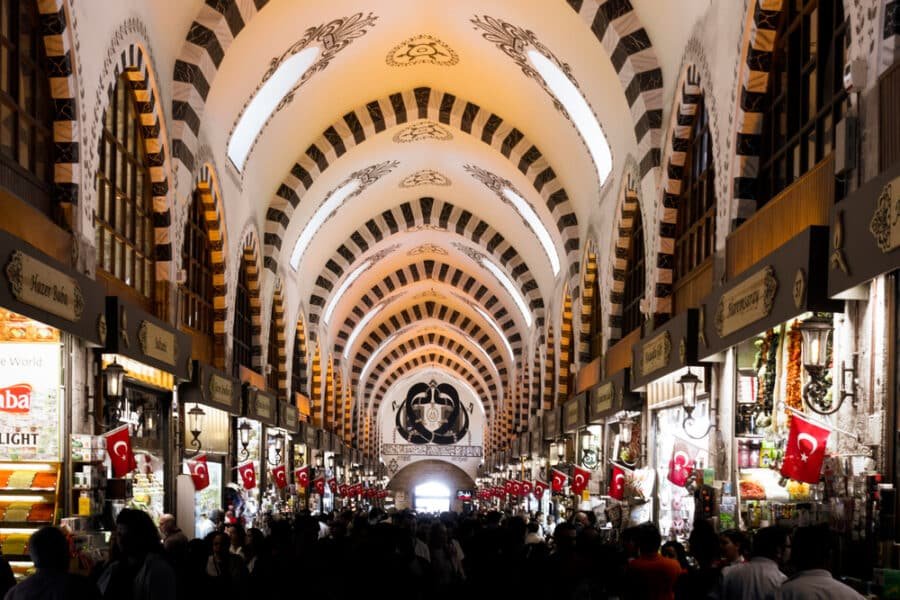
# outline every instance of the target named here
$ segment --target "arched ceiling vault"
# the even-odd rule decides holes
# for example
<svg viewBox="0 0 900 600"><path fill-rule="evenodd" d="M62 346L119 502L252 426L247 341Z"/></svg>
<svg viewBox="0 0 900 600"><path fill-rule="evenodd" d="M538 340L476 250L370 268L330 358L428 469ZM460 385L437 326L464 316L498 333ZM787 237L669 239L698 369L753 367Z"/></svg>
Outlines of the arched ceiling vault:
<svg viewBox="0 0 900 600"><path fill-rule="evenodd" d="M174 68L171 146L180 181L206 161L219 165L221 194L229 224L240 230L254 223L260 230L265 282L281 277L285 303L305 317L308 335L350 375L355 401L372 417L386 391L401 377L430 367L452 372L471 385L491 413L511 394L520 361L555 312L562 286L576 287L589 223L597 221L605 190L620 174L626 156L637 156L641 178L654 173L659 163L664 79L678 66L681 37L666 23L680 13L699 14L707 0L632 5L632 1L566 0L458 0L449 4L398 0L361 4L350 0L317 3L286 0L200 2ZM229 140L247 106L277 67L316 48L311 65L264 124L241 165L229 159ZM591 107L610 146L614 176L602 183L593 156L570 116L527 56L533 50L561 69Z"/></svg>

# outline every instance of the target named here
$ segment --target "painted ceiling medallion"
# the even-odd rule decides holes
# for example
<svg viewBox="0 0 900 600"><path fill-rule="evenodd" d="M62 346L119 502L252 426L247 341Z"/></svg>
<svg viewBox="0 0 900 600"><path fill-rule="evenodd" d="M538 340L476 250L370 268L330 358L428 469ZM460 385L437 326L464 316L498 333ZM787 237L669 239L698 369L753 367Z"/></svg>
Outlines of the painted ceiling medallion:
<svg viewBox="0 0 900 600"><path fill-rule="evenodd" d="M437 171L429 169L424 169L415 172L403 179L399 184L399 188L410 188L427 185L440 186L444 187L452 185L450 179Z"/></svg>
<svg viewBox="0 0 900 600"><path fill-rule="evenodd" d="M449 141L453 139L453 135L447 128L440 124L427 120L419 120L408 125L401 130L392 138L395 143L407 143L426 140Z"/></svg>
<svg viewBox="0 0 900 600"><path fill-rule="evenodd" d="M336 192L355 179L359 182L355 190L351 193L325 217L324 221L327 221L334 217L340 208L350 199L360 195L370 186L399 166L399 161L393 160L374 164L360 170L354 172L336 188L329 192L323 205L327 204L327 200L333 196Z"/></svg>
<svg viewBox="0 0 900 600"><path fill-rule="evenodd" d="M430 243L426 243L411 249L407 252L407 256L414 256L434 254L441 255L447 255L448 251L440 246Z"/></svg>
<svg viewBox="0 0 900 600"><path fill-rule="evenodd" d="M445 232L448 231L446 227L441 227L441 226L429 223L424 224L416 225L405 230L410 233L425 231Z"/></svg>
<svg viewBox="0 0 900 600"><path fill-rule="evenodd" d="M425 64L440 66L452 66L457 64L459 60L457 54L443 41L429 34L421 34L409 38L392 48L385 59L388 66L401 67Z"/></svg>

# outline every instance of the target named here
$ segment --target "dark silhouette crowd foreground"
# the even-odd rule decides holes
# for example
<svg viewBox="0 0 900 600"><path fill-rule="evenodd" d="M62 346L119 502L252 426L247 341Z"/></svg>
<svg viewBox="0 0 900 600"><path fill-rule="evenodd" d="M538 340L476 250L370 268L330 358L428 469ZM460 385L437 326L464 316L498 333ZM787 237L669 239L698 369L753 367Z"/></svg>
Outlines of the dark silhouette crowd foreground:
<svg viewBox="0 0 900 600"><path fill-rule="evenodd" d="M549 599L736 599L835 600L864 598L831 576L828 568L832 534L824 527L803 527L792 532L776 527L761 529L751 540L738 531L716 532L710 523L697 522L685 547L675 541L662 544L658 528L649 523L627 529L615 540L593 525L592 515L577 512L570 521L546 528L538 519L493 512L463 516L451 512L432 517L404 511L389 515L377 508L366 513L346 511L321 519L305 514L289 520L270 520L265 532L213 514L210 532L202 539L188 540L168 514L157 529L146 513L126 509L118 515L108 560L79 575L68 571L73 559L65 533L51 526L34 532L28 545L37 572L15 586L8 563L0 560L0 596L8 600L125 600L310 598L332 600L371 598L461 600L476 598Z"/></svg>

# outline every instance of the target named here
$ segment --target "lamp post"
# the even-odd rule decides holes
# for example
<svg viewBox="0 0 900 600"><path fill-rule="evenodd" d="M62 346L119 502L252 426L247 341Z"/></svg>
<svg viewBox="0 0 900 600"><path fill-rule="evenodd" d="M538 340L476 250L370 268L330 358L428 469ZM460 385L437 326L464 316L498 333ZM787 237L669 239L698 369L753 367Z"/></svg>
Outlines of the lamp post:
<svg viewBox="0 0 900 600"><path fill-rule="evenodd" d="M697 390L701 381L699 377L695 375L689 369L677 382L681 388L682 394L682 405L685 415L682 425L685 434L694 439L703 439L711 430L716 425L710 413L710 421L706 429L699 435L691 432L688 428L688 423L694 423L693 414L696 407Z"/></svg>
<svg viewBox="0 0 900 600"><path fill-rule="evenodd" d="M196 402L193 407L188 411L187 418L189 430L192 435L191 446L195 448L190 454L190 456L195 456L200 452L202 445L199 439L202 431L202 425L205 412Z"/></svg>
<svg viewBox="0 0 900 600"><path fill-rule="evenodd" d="M241 455L243 460L249 459L249 452L248 448L250 440L250 435L252 427L245 419L237 426L239 443L241 444Z"/></svg>
<svg viewBox="0 0 900 600"><path fill-rule="evenodd" d="M107 365L103 372L105 387L105 397L110 403L113 420L119 420L122 410L122 399L124 395L124 386L125 368L114 360L113 362Z"/></svg>
<svg viewBox="0 0 900 600"><path fill-rule="evenodd" d="M850 396L855 400L855 393L842 391L837 402L828 396L830 386L827 380L828 364L828 343L833 327L831 320L823 317L813 317L802 322L798 326L803 338L802 351L804 367L810 377L803 389L803 397L808 407L813 411L819 414L826 415L836 412L841 406L845 397ZM856 370L843 368L842 377L849 371Z"/></svg>

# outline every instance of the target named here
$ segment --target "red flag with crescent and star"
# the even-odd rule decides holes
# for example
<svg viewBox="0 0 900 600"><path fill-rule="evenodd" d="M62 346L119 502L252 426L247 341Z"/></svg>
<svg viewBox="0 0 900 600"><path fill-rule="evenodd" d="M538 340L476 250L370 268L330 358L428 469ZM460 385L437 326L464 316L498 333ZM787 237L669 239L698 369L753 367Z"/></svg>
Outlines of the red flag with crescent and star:
<svg viewBox="0 0 900 600"><path fill-rule="evenodd" d="M504 492L507 494L513 494L514 492L514 482L511 480L507 479L504 485Z"/></svg>
<svg viewBox="0 0 900 600"><path fill-rule="evenodd" d="M561 493L566 484L568 477L566 474L556 469L552 469L552 488L553 492L557 493Z"/></svg>
<svg viewBox="0 0 900 600"><path fill-rule="evenodd" d="M512 479L511 483L512 491L512 495L516 497L521 497L522 495L521 482Z"/></svg>
<svg viewBox="0 0 900 600"><path fill-rule="evenodd" d="M591 471L575 465L573 472L572 493L576 495L581 495L584 489L586 489L591 477Z"/></svg>
<svg viewBox="0 0 900 600"><path fill-rule="evenodd" d="M611 497L617 500L623 500L624 494L626 475L625 469L618 465L613 464L609 483L608 494Z"/></svg>
<svg viewBox="0 0 900 600"><path fill-rule="evenodd" d="M274 482L278 489L282 489L288 485L286 471L286 467L283 463L270 470L271 471Z"/></svg>
<svg viewBox="0 0 900 600"><path fill-rule="evenodd" d="M295 478L298 486L305 490L309 485L309 465L298 468L294 472Z"/></svg>
<svg viewBox="0 0 900 600"><path fill-rule="evenodd" d="M106 447L113 471L114 477L119 478L123 477L136 468L137 464L132 449L130 438L129 426L127 424L110 431L105 435Z"/></svg>
<svg viewBox="0 0 900 600"><path fill-rule="evenodd" d="M795 414L791 419L790 429L781 470L781 475L801 482L814 484L819 482L820 474L825 455L826 446L830 432L828 428L815 424Z"/></svg>
<svg viewBox="0 0 900 600"><path fill-rule="evenodd" d="M674 443L672 457L670 458L667 479L676 486L684 486L689 479L693 470L693 465L695 457L694 448L682 440L676 439Z"/></svg>
<svg viewBox="0 0 900 600"><path fill-rule="evenodd" d="M336 479L334 476L326 481L333 495L337 495L339 492Z"/></svg>
<svg viewBox="0 0 900 600"><path fill-rule="evenodd" d="M187 461L189 472L196 491L201 491L210 485L210 480L206 455L201 455L192 460Z"/></svg>
<svg viewBox="0 0 900 600"><path fill-rule="evenodd" d="M346 484L339 484L338 487L338 491L339 493L342 497L346 497L350 495L350 490L353 487L349 485L345 483Z"/></svg>
<svg viewBox="0 0 900 600"><path fill-rule="evenodd" d="M324 475L316 478L313 482L313 486L317 494L324 495L325 485L325 480Z"/></svg>
<svg viewBox="0 0 900 600"><path fill-rule="evenodd" d="M541 499L549 486L546 481L539 480L535 480L533 486L535 498Z"/></svg>
<svg viewBox="0 0 900 600"><path fill-rule="evenodd" d="M244 489L251 489L255 488L257 484L256 479L255 466L252 461L245 462L237 468L239 474L241 478Z"/></svg>
<svg viewBox="0 0 900 600"><path fill-rule="evenodd" d="M520 482L521 488L521 493L523 497L527 497L528 495L532 493L532 483L528 481L524 480Z"/></svg>

